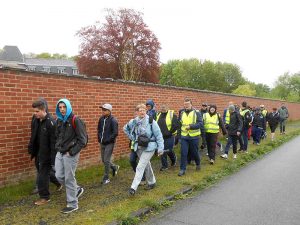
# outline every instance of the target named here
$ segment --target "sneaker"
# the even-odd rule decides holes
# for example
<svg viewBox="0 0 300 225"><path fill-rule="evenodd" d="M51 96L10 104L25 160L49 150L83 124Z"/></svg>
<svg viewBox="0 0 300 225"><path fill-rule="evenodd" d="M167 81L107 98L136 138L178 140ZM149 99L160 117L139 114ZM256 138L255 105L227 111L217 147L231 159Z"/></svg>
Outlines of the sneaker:
<svg viewBox="0 0 300 225"><path fill-rule="evenodd" d="M131 196L135 195L135 191L136 192L134 189L130 188L128 192L130 196L131 194Z"/></svg>
<svg viewBox="0 0 300 225"><path fill-rule="evenodd" d="M84 190L82 187L80 187L77 193L76 197L78 198L83 194ZM68 208L68 207L67 206L67 208ZM77 210L77 209L76 208L76 210Z"/></svg>
<svg viewBox="0 0 300 225"><path fill-rule="evenodd" d="M200 165L196 165L196 171L200 171L201 169Z"/></svg>
<svg viewBox="0 0 300 225"><path fill-rule="evenodd" d="M161 166L160 171L165 171L169 169L166 167L162 167Z"/></svg>
<svg viewBox="0 0 300 225"><path fill-rule="evenodd" d="M222 158L227 159L228 157L228 156L225 152L225 154L219 156Z"/></svg>
<svg viewBox="0 0 300 225"><path fill-rule="evenodd" d="M38 188L36 186L32 191L31 193L32 195L37 194L38 194Z"/></svg>
<svg viewBox="0 0 300 225"><path fill-rule="evenodd" d="M237 150L240 152L244 150L241 148Z"/></svg>
<svg viewBox="0 0 300 225"><path fill-rule="evenodd" d="M233 159L237 159L237 154L233 154Z"/></svg>
<svg viewBox="0 0 300 225"><path fill-rule="evenodd" d="M210 164L213 165L214 164L214 160L212 159L210 159Z"/></svg>
<svg viewBox="0 0 300 225"><path fill-rule="evenodd" d="M180 170L178 174L178 176L182 176L186 173L185 172L184 170Z"/></svg>
<svg viewBox="0 0 300 225"><path fill-rule="evenodd" d="M118 171L120 168L120 166L116 165L112 170L112 176L113 176L117 175Z"/></svg>
<svg viewBox="0 0 300 225"><path fill-rule="evenodd" d="M206 153L206 157L207 156L210 154Z"/></svg>
<svg viewBox="0 0 300 225"><path fill-rule="evenodd" d="M63 189L63 185L60 185L56 187L56 191L61 191Z"/></svg>
<svg viewBox="0 0 300 225"><path fill-rule="evenodd" d="M34 204L38 206L40 206L48 203L49 201L50 203L50 199L46 199L40 198L42 199L37 200Z"/></svg>
<svg viewBox="0 0 300 225"><path fill-rule="evenodd" d="M72 212L78 210L78 207L75 208L71 207L66 207L60 211L63 212L61 213L67 214Z"/></svg>
<svg viewBox="0 0 300 225"><path fill-rule="evenodd" d="M148 184L145 188L145 190L150 190L154 188L155 188L156 184L156 183L152 184Z"/></svg>
<svg viewBox="0 0 300 225"><path fill-rule="evenodd" d="M111 182L110 181L109 179L106 179L102 181L102 184L105 185Z"/></svg>
<svg viewBox="0 0 300 225"><path fill-rule="evenodd" d="M259 146L260 144L261 143L257 143L255 144Z"/></svg>

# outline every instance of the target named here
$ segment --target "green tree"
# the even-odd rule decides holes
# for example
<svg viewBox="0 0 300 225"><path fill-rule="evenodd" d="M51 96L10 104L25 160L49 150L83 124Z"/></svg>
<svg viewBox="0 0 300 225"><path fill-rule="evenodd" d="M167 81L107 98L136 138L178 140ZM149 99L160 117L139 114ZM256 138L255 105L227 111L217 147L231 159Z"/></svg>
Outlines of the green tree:
<svg viewBox="0 0 300 225"><path fill-rule="evenodd" d="M255 96L256 94L256 90L252 88L249 84L244 84L246 85L239 85L237 89L236 89L231 93L235 94L247 96Z"/></svg>

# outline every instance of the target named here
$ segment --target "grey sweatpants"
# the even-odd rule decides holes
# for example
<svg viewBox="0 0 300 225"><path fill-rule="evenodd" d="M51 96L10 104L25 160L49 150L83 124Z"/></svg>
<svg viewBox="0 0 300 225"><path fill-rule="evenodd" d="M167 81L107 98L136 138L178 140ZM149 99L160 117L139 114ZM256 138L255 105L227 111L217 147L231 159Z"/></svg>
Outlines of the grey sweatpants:
<svg viewBox="0 0 300 225"><path fill-rule="evenodd" d="M155 152L155 151L148 152L144 151L144 147L143 149L138 149L137 152L139 159L139 161L136 170L135 176L131 186L132 189L137 190L138 186L140 183L143 176L145 170L145 177L148 184L149 185L156 183L156 181L151 165L150 161Z"/></svg>
<svg viewBox="0 0 300 225"><path fill-rule="evenodd" d="M116 169L116 165L111 162L111 157L113 152L114 144L115 143L113 143L105 145L101 144L100 148L101 154L101 158L103 163L105 167L104 173L103 180L109 179L109 172L110 168L112 169Z"/></svg>
<svg viewBox="0 0 300 225"><path fill-rule="evenodd" d="M77 195L78 191L80 188L77 184L75 176L75 173L80 153L76 154L75 156L71 156L63 155L62 154L58 152L56 155L55 164L55 168L56 172L55 175L58 181L65 186L66 190L67 207L71 207L76 208L78 207L78 200Z"/></svg>

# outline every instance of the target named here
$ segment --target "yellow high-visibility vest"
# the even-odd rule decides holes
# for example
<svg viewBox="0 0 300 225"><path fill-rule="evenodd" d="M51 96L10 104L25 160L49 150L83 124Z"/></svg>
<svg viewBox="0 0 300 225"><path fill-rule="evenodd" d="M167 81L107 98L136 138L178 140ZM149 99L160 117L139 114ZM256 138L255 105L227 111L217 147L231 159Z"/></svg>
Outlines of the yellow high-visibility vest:
<svg viewBox="0 0 300 225"><path fill-rule="evenodd" d="M229 124L230 122L230 113L228 108L226 111L225 122L225 124Z"/></svg>
<svg viewBox="0 0 300 225"><path fill-rule="evenodd" d="M188 130L186 129L189 125L196 124L197 117L196 112L196 110L192 110L188 115L185 111L182 112L181 121L182 124L181 129L181 135L184 136L188 136L193 137L200 136L201 132L200 129L201 128L192 130L193 129Z"/></svg>
<svg viewBox="0 0 300 225"><path fill-rule="evenodd" d="M247 112L251 112L250 111L249 109L244 109L246 110L242 110L240 113L243 118Z"/></svg>
<svg viewBox="0 0 300 225"><path fill-rule="evenodd" d="M205 132L210 133L218 133L219 131L219 119L217 114L216 114L212 116L208 113L205 113L203 116L203 120L204 124Z"/></svg>
<svg viewBox="0 0 300 225"><path fill-rule="evenodd" d="M174 113L174 110L168 110L166 117L166 122L167 128L170 132L172 125L172 121ZM160 117L161 113L159 112L157 116L156 122L157 121L158 121ZM177 132L176 130L173 134L173 135L177 134Z"/></svg>
<svg viewBox="0 0 300 225"><path fill-rule="evenodd" d="M267 110L265 109L263 111L262 109L262 114L265 118L267 114Z"/></svg>

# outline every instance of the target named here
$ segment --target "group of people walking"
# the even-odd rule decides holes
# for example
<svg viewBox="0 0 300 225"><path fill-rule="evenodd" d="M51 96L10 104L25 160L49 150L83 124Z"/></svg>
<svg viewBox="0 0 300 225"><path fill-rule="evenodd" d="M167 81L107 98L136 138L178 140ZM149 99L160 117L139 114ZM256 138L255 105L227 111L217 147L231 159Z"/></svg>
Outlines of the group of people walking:
<svg viewBox="0 0 300 225"><path fill-rule="evenodd" d="M183 107L177 114L165 104L160 104L160 108L158 112L152 99L143 104L138 104L135 109L135 117L123 126L123 131L129 139L130 156L129 160L135 175L128 191L129 195L134 195L140 185L146 184L145 190L150 190L156 187L156 179L151 164L151 159L155 153L162 158L160 172L177 165L177 157L174 151L174 146L180 143L180 168L177 176L184 176L187 170L187 165L195 161L195 171L201 171L201 160L199 152L199 147L207 149L210 164L214 165L216 158L216 146L223 147L218 140L220 131L227 136L227 141L224 154L220 157L227 159L230 146L233 145L233 159L237 158L237 141L240 145L240 151L247 152L249 136L253 136L253 143L259 145L261 138L265 138L266 126L267 122L271 130L271 140L275 139L275 130L280 122L280 133L285 135L285 123L289 115L284 103L278 111L275 107L272 112L267 112L263 105L256 108L250 108L246 102L242 102L241 108L230 101L228 107L224 111L222 117L218 111L216 105L203 103L201 109L197 110L193 105L191 99L185 97ZM48 106L46 100L40 99L32 104L34 111L32 122L31 137L28 148L31 155L35 159L38 176L36 182L40 199L35 202L36 205L43 205L50 202L49 181L55 184L60 191L65 185L67 205L61 213L69 213L78 209L78 199L85 190L76 183L75 173L81 150L87 145L88 139L84 121L72 113L72 106L68 99L61 99L57 102L56 109L57 118L55 121L48 111ZM110 182L109 175L111 170L113 177L118 173L120 166L113 163L111 159L118 132L118 121L112 114L112 105L107 103L100 106L102 114L98 122L98 139L101 155L101 159L104 165L104 173L101 184L106 185ZM169 157L171 164L167 163Z"/></svg>

